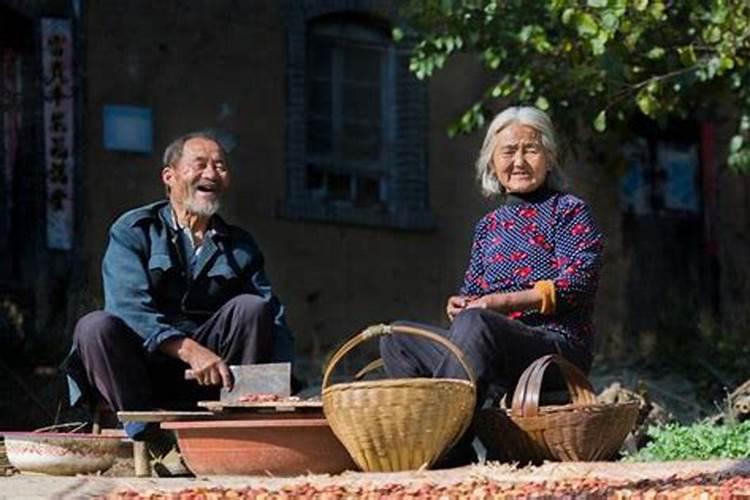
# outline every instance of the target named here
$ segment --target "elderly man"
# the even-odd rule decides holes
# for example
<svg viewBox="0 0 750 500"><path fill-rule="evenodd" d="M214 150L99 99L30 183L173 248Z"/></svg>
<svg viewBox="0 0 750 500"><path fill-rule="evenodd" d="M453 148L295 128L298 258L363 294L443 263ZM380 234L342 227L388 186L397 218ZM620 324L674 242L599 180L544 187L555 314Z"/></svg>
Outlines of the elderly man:
<svg viewBox="0 0 750 500"><path fill-rule="evenodd" d="M264 259L253 238L240 228L229 225L217 214L221 199L230 185L230 168L224 149L216 139L205 133L191 133L177 139L166 148L161 175L168 199L131 210L118 218L110 228L109 241L103 262L104 311L95 311L81 318L75 329L72 352L68 366L72 402L80 399L81 394L101 398L114 410L141 410L206 399L217 399L219 385L231 389L233 381L227 365L291 360L293 355L293 336L286 324L283 306L273 294L264 270ZM153 429L145 424L128 422L124 428L132 439L146 439ZM185 380L186 369L191 369L193 380Z"/></svg>

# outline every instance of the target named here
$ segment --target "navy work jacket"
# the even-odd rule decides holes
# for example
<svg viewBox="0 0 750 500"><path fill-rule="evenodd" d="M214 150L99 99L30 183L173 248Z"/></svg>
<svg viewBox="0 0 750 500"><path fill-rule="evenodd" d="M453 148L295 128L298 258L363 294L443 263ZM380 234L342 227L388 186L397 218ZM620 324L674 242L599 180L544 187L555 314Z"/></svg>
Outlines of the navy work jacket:
<svg viewBox="0 0 750 500"><path fill-rule="evenodd" d="M134 331L143 338L143 345L148 352L154 352L167 339L187 336L229 300L240 294L254 294L267 300L273 315L273 361L291 361L294 353L294 338L286 323L284 307L274 295L264 270L264 260L259 248L250 234L235 226L228 225L217 215L212 217L207 234L190 272L185 260L192 257L183 255L178 240L179 236L172 223L172 211L168 201L160 201L126 212L110 228L109 241L102 267L106 311L119 317Z"/></svg>

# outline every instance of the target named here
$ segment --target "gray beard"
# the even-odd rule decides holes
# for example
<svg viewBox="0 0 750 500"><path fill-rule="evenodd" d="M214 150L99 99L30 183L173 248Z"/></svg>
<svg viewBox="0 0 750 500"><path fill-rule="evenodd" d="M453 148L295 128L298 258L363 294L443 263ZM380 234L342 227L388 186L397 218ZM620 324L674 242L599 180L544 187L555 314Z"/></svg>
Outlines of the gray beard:
<svg viewBox="0 0 750 500"><path fill-rule="evenodd" d="M202 201L196 200L194 196L190 196L185 204L186 211L193 214L206 217L210 217L216 214L220 208L221 204L219 198L214 201Z"/></svg>

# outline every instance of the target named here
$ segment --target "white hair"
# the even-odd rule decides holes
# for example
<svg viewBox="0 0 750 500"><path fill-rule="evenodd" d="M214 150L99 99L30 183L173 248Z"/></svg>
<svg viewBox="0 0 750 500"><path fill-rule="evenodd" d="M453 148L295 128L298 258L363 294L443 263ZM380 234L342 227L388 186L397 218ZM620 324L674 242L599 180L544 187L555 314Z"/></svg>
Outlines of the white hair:
<svg viewBox="0 0 750 500"><path fill-rule="evenodd" d="M528 126L538 131L541 137L541 145L548 163L547 185L553 189L561 189L565 187L566 180L559 164L557 144L553 125L549 117L545 112L533 107L519 107L508 107L496 115L488 127L480 153L475 165L477 178L480 183L482 193L488 197L505 194L505 190L496 177L492 161L493 153L497 145L499 132L513 124L519 124Z"/></svg>

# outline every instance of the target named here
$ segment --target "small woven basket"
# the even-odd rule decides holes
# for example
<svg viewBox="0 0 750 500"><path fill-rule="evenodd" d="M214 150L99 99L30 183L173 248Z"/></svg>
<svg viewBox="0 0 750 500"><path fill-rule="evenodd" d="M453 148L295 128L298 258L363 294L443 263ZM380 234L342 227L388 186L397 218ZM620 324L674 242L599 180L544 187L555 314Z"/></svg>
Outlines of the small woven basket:
<svg viewBox="0 0 750 500"><path fill-rule="evenodd" d="M488 458L509 461L540 463L545 460L564 461L593 461L610 459L617 453L627 435L634 427L638 414L638 402L611 404L597 403L593 388L580 370L559 355L546 355L534 361L522 374L515 389L511 409L488 408L481 411L476 420L476 432L488 451ZM555 406L538 406L544 372L550 364L555 364L560 368L571 396L571 404Z"/></svg>
<svg viewBox="0 0 750 500"><path fill-rule="evenodd" d="M325 369L322 386L322 397L324 412L333 431L349 452L356 464L364 471L387 472L422 469L430 466L461 437L471 421L476 399L475 376L460 350L448 340L427 330L409 326L374 325L353 337L334 354ZM419 378L359 381L329 385L330 376L338 362L356 346L368 340L389 334L409 334L427 338L444 346L457 358L471 380L433 378Z"/></svg>

